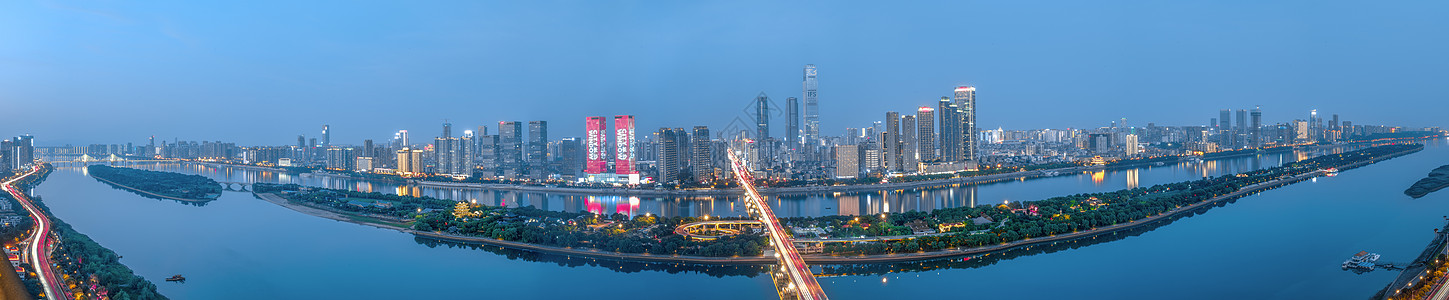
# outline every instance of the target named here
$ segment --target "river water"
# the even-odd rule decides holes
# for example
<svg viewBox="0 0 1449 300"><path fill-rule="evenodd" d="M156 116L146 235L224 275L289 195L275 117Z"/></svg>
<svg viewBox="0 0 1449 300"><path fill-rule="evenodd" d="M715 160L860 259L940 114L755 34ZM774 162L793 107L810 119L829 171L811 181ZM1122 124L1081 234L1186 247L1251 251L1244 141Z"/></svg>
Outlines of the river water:
<svg viewBox="0 0 1449 300"><path fill-rule="evenodd" d="M238 192L226 192L218 200L199 206L146 198L99 183L75 167L59 169L33 192L60 218L124 257L121 261L158 284L162 293L176 299L284 299L307 298L397 299L448 298L481 299L517 298L678 299L763 299L775 297L768 277L754 268L648 265L535 255L518 251L448 246L417 239L408 234L303 215ZM1151 298L1210 299L1235 298L1279 298L1360 299L1370 296L1397 275L1386 271L1356 274L1338 269L1340 262L1359 250L1381 253L1384 261L1406 262L1417 255L1449 213L1449 193L1437 193L1415 200L1402 194L1403 189L1439 165L1449 164L1449 149L1443 140L1434 140L1424 151L1324 178L1267 191L1158 228L1098 240L1037 249L969 263L943 261L907 266L887 266L820 279L832 299L873 299L989 297L1039 298L1066 297L1094 299ZM1072 174L1050 178L886 192L778 197L770 200L780 216L803 216L869 214L1041 199L1060 195L1113 190L1241 172L1304 159L1321 153L1285 153L1125 170ZM420 187L324 176L300 176L235 168L170 163L139 165L144 168L204 175L223 181L282 182L334 188L430 196L512 207L530 205L552 210L665 215L740 215L744 207L733 197L678 199L566 195ZM183 273L190 281L170 284L159 279Z"/></svg>

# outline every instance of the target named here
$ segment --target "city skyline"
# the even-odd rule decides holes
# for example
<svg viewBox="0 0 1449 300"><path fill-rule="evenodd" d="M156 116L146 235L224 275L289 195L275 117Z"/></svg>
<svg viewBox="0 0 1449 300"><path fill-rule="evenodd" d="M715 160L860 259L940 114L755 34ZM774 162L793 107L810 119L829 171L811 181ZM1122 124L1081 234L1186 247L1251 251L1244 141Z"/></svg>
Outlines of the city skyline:
<svg viewBox="0 0 1449 300"><path fill-rule="evenodd" d="M802 93L802 66L818 66L820 134L828 137L878 119L880 113L930 105L956 85L982 88L978 128L1091 128L1119 118L1177 125L1201 124L1207 120L1200 111L1260 106L1271 112L1352 111L1356 123L1438 127L1432 113L1448 105L1436 98L1447 90L1432 73L1448 64L1446 43L1422 38L1447 23L1421 8L1353 7L1328 3L1307 8L1283 3L1230 8L1201 4L1161 4L1156 6L1065 4L1033 8L991 4L914 4L870 8L786 3L760 11L747 4L690 4L637 8L588 3L556 9L469 4L446 8L412 8L435 19L424 22L405 13L383 13L391 7L340 8L344 13L322 16L326 25L295 32L282 30L290 24L310 24L305 17L269 12L267 3L237 10L236 16L195 19L186 13L207 8L178 5L160 7L76 6L23 2L3 11L7 22L0 60L11 66L0 72L0 99L30 113L0 120L0 125L55 138L46 145L134 142L149 136L195 140L223 136L245 145L287 144L295 134L317 135L317 125L336 125L335 144L382 138L399 129L429 132L444 120L471 125L510 120L542 120L557 128L582 128L583 116L636 114L642 128L707 126L721 129L761 91L782 100L800 96L803 109L811 102ZM545 41L500 31L495 24L518 24L521 29L554 17L594 10L620 15L536 27L534 33L561 41ZM261 15L277 19L277 24L242 31L217 24ZM1375 23L1339 24L1342 10L1365 16L1396 15ZM958 21L947 18L952 11L1000 11ZM657 25L688 20L693 26L663 30ZM563 40L584 45L578 49L556 48ZM798 9L822 12L804 16L787 13ZM1283 21L1278 13L1292 10L1297 17ZM1270 112L1269 121L1296 119ZM899 13L866 18L874 10ZM1051 55L1031 49L1068 49ZM418 47L389 46L395 42L422 44ZM369 114L388 115L384 118L353 118ZM1393 106L1360 105L1366 103L1394 102ZM464 15L491 16L475 22ZM358 14L382 14L376 21ZM582 136L561 131L555 137ZM165 115L147 107L166 107Z"/></svg>

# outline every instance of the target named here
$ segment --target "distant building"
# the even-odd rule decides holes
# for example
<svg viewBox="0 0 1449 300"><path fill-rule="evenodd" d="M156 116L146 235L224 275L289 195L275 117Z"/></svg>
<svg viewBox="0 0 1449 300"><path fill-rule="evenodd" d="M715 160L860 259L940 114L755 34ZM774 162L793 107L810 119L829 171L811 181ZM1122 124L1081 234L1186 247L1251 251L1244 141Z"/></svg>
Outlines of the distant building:
<svg viewBox="0 0 1449 300"><path fill-rule="evenodd" d="M499 129L497 160L498 168L498 173L502 176L510 178L517 178L522 176L524 171L523 142L523 130L521 122L511 121L500 122Z"/></svg>
<svg viewBox="0 0 1449 300"><path fill-rule="evenodd" d="M979 148L978 141L976 136L977 128L976 119L977 115L976 92L976 88L972 86L960 86L955 89L954 94L954 100L959 112L960 123L959 134L961 137L961 157L957 158L958 161L975 160L979 155L977 152Z"/></svg>
<svg viewBox="0 0 1449 300"><path fill-rule="evenodd" d="M693 180L699 182L714 179L714 167L712 158L709 128L705 126L695 126L693 130L691 146L691 164L690 168L693 174Z"/></svg>
<svg viewBox="0 0 1449 300"><path fill-rule="evenodd" d="M858 145L841 145L834 147L835 157L835 172L834 176L837 178L853 178L859 176L861 154Z"/></svg>
<svg viewBox="0 0 1449 300"><path fill-rule="evenodd" d="M617 115L615 118L615 173L623 175L638 174L637 170L635 169L636 159L634 151L635 131L634 133L635 118L631 115Z"/></svg>
<svg viewBox="0 0 1449 300"><path fill-rule="evenodd" d="M935 109L928 106L923 106L918 109L916 121L918 123L916 131L917 153L919 161L932 161L936 159L935 151L936 135L934 130L935 124Z"/></svg>
<svg viewBox="0 0 1449 300"><path fill-rule="evenodd" d="M547 151L548 138L547 121L529 121L529 132L527 148L528 152L527 160L528 176L537 179L545 179L549 174Z"/></svg>

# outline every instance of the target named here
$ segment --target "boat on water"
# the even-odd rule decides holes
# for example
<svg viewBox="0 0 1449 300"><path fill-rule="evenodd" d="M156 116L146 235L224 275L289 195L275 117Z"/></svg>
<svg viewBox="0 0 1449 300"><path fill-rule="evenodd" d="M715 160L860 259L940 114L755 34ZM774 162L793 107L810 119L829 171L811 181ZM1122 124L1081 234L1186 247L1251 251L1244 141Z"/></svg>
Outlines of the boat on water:
<svg viewBox="0 0 1449 300"><path fill-rule="evenodd" d="M179 274L178 274L171 277L165 279L166 281L179 282L183 282L187 279L186 278Z"/></svg>
<svg viewBox="0 0 1449 300"><path fill-rule="evenodd" d="M1327 168L1325 169L1321 169L1325 174L1325 176L1329 177L1336 176L1338 173L1338 169L1334 168Z"/></svg>
<svg viewBox="0 0 1449 300"><path fill-rule="evenodd" d="M1342 268L1345 269L1372 270L1376 267L1375 263L1380 257L1380 255L1376 253L1370 253L1366 251L1360 251L1342 263Z"/></svg>

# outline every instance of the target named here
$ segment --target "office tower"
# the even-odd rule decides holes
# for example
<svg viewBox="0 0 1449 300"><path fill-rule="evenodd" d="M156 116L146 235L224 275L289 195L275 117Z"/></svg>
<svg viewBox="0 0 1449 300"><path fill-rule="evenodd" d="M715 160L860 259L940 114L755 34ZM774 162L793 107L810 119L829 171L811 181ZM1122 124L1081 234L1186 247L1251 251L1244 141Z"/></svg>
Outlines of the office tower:
<svg viewBox="0 0 1449 300"><path fill-rule="evenodd" d="M885 134L882 140L885 153L885 167L891 172L900 172L904 169L902 166L902 151L900 135L900 118L898 112L887 112L885 122Z"/></svg>
<svg viewBox="0 0 1449 300"><path fill-rule="evenodd" d="M443 131L441 137L452 137L452 124L449 122L445 121L445 123L443 123Z"/></svg>
<svg viewBox="0 0 1449 300"><path fill-rule="evenodd" d="M363 142L363 146L360 150L359 156L364 157L373 157L377 156L373 149L374 143L372 139L365 139Z"/></svg>
<svg viewBox="0 0 1449 300"><path fill-rule="evenodd" d="M475 156L476 135L470 130L465 130L461 138L456 138L454 144L455 152L452 158L453 174L464 176L472 176L474 169L473 157Z"/></svg>
<svg viewBox="0 0 1449 300"><path fill-rule="evenodd" d="M323 142L322 146L325 148L325 147L329 147L331 146L330 141L330 126L328 125L324 125L322 130Z"/></svg>
<svg viewBox="0 0 1449 300"><path fill-rule="evenodd" d="M938 104L939 123L938 121L939 130L937 134L939 141L940 161L949 162L960 161L962 148L960 131L961 121L958 108L948 97L942 97Z"/></svg>
<svg viewBox="0 0 1449 300"><path fill-rule="evenodd" d="M355 158L354 166L354 170L360 172L371 172L375 167L375 157L362 157L360 156Z"/></svg>
<svg viewBox="0 0 1449 300"><path fill-rule="evenodd" d="M818 86L817 77L817 69L813 64L809 64L804 67L804 77L802 85L805 109L804 116L804 142L812 145L807 150L814 151L813 149L822 145L821 138L819 134L819 122L818 99L817 90Z"/></svg>
<svg viewBox="0 0 1449 300"><path fill-rule="evenodd" d="M1112 139L1110 133L1092 133L1088 135L1088 143L1089 149L1098 154L1110 154L1112 147Z"/></svg>
<svg viewBox="0 0 1449 300"><path fill-rule="evenodd" d="M691 168L694 182L701 182L713 179L714 175L714 168L712 158L709 130L706 126L695 126L693 129L691 148Z"/></svg>
<svg viewBox="0 0 1449 300"><path fill-rule="evenodd" d="M411 147L409 138L409 134L407 130L400 130L395 134L395 138L398 142L398 148L406 148Z"/></svg>
<svg viewBox="0 0 1449 300"><path fill-rule="evenodd" d="M518 178L524 173L523 158L523 130L521 122L513 121L500 122L499 128L498 147L498 171L502 176L510 178Z"/></svg>
<svg viewBox="0 0 1449 300"><path fill-rule="evenodd" d="M684 167L682 160L684 150L678 142L681 139L679 135L686 134L682 128L660 128L655 135L658 142L658 150L657 163L659 182L664 183L669 183L677 181L681 181L681 172Z"/></svg>
<svg viewBox="0 0 1449 300"><path fill-rule="evenodd" d="M499 165L500 161L499 159L500 145L498 135L482 135L476 137L478 145L477 164L481 170L481 176L486 177L495 177L501 175L501 169Z"/></svg>
<svg viewBox="0 0 1449 300"><path fill-rule="evenodd" d="M14 163L16 162L15 155L15 142L8 139L0 140L0 174L7 174L11 171L19 167Z"/></svg>
<svg viewBox="0 0 1449 300"><path fill-rule="evenodd" d="M859 172L862 174L878 173L882 167L881 148L878 143L879 137L877 137L859 145L858 151L860 154L858 161L861 171Z"/></svg>
<svg viewBox="0 0 1449 300"><path fill-rule="evenodd" d="M759 164L757 166L765 166L765 162L772 160L772 147L767 146L771 144L770 139L769 116L769 100L767 95L762 92L755 98L756 106L756 116L757 127L755 135L755 143L756 157L750 158Z"/></svg>
<svg viewBox="0 0 1449 300"><path fill-rule="evenodd" d="M802 140L800 129L800 121L799 100L794 97L788 97L786 112L787 118L786 131L784 136L787 149L792 149L791 154L794 155L796 149L802 149L800 144Z"/></svg>
<svg viewBox="0 0 1449 300"><path fill-rule="evenodd" d="M1301 120L1295 120L1293 123L1294 143L1304 143L1309 141L1312 134L1309 121Z"/></svg>
<svg viewBox="0 0 1449 300"><path fill-rule="evenodd" d="M586 117L586 136L585 147L586 159L584 171L587 174L599 174L607 171L607 162L608 158L607 143L607 129L604 116L594 116L592 117Z"/></svg>
<svg viewBox="0 0 1449 300"><path fill-rule="evenodd" d="M1219 146L1225 148L1231 146L1231 109L1220 110L1220 115L1218 119L1218 123L1217 134L1219 135L1218 142Z"/></svg>
<svg viewBox="0 0 1449 300"><path fill-rule="evenodd" d="M899 134L901 158L901 165L900 172L915 173L918 171L919 159L917 152L917 142L916 131L911 129L917 126L916 116L912 115L908 115L901 118L900 130Z"/></svg>
<svg viewBox="0 0 1449 300"><path fill-rule="evenodd" d="M1250 138L1252 147L1259 148L1263 146L1264 142L1261 129L1262 126L1261 121L1262 112L1260 107L1256 106L1250 113L1251 119Z"/></svg>
<svg viewBox="0 0 1449 300"><path fill-rule="evenodd" d="M959 117L961 126L958 133L961 137L961 152L958 161L976 160L977 154L978 145L976 117L976 100L975 95L976 89L971 86L960 86L955 89L955 104L959 112Z"/></svg>
<svg viewBox="0 0 1449 300"><path fill-rule="evenodd" d="M18 162L13 165L18 168L33 164L35 159L34 154L34 137L29 134L25 134L16 138L15 151Z"/></svg>
<svg viewBox="0 0 1449 300"><path fill-rule="evenodd" d="M1126 157L1132 157L1137 155L1138 151L1138 136L1134 134L1128 134L1124 136L1124 148Z"/></svg>
<svg viewBox="0 0 1449 300"><path fill-rule="evenodd" d="M435 173L440 174L454 174L453 161L452 159L456 152L455 139L448 137L436 137L433 146L434 154L434 158L436 162L436 168Z"/></svg>
<svg viewBox="0 0 1449 300"><path fill-rule="evenodd" d="M547 150L548 142L546 121L528 121L529 128L528 145L528 155L527 159L529 172L529 176L536 179L541 179L545 178L549 175L548 168Z"/></svg>
<svg viewBox="0 0 1449 300"><path fill-rule="evenodd" d="M350 171L355 169L355 157L353 148L345 148L339 147L337 148L330 148L326 149L327 156L326 164L329 169Z"/></svg>
<svg viewBox="0 0 1449 300"><path fill-rule="evenodd" d="M397 167L396 172L400 174L411 175L422 174L424 165L423 158L423 150L416 150L409 148L404 148L396 152Z"/></svg>
<svg viewBox="0 0 1449 300"><path fill-rule="evenodd" d="M1315 142L1318 141L1321 135L1319 126L1320 122L1317 114L1317 110L1311 110L1310 115L1307 121L1308 140Z"/></svg>
<svg viewBox="0 0 1449 300"><path fill-rule="evenodd" d="M1245 137L1248 133L1247 124L1247 110L1243 109L1239 109L1235 117L1236 123L1233 132L1233 141L1232 146L1235 148L1242 148L1246 146Z"/></svg>
<svg viewBox="0 0 1449 300"><path fill-rule="evenodd" d="M852 178L859 175L860 167L860 154L858 145L839 145L834 147L835 161L835 172L834 176L837 178Z"/></svg>
<svg viewBox="0 0 1449 300"><path fill-rule="evenodd" d="M636 157L634 151L635 132L634 131L635 117L631 115L616 115L614 120L615 122L615 168L616 174L638 174L636 167L635 169Z"/></svg>
<svg viewBox="0 0 1449 300"><path fill-rule="evenodd" d="M934 109L928 106L923 106L918 109L917 119L917 134L916 138L917 144L917 153L919 161L932 161L936 158L935 147L936 142Z"/></svg>
<svg viewBox="0 0 1449 300"><path fill-rule="evenodd" d="M558 170L560 174L566 178L570 178L577 177L584 168L584 160L585 156L584 147L584 140L576 137L563 138L559 142L558 161Z"/></svg>

